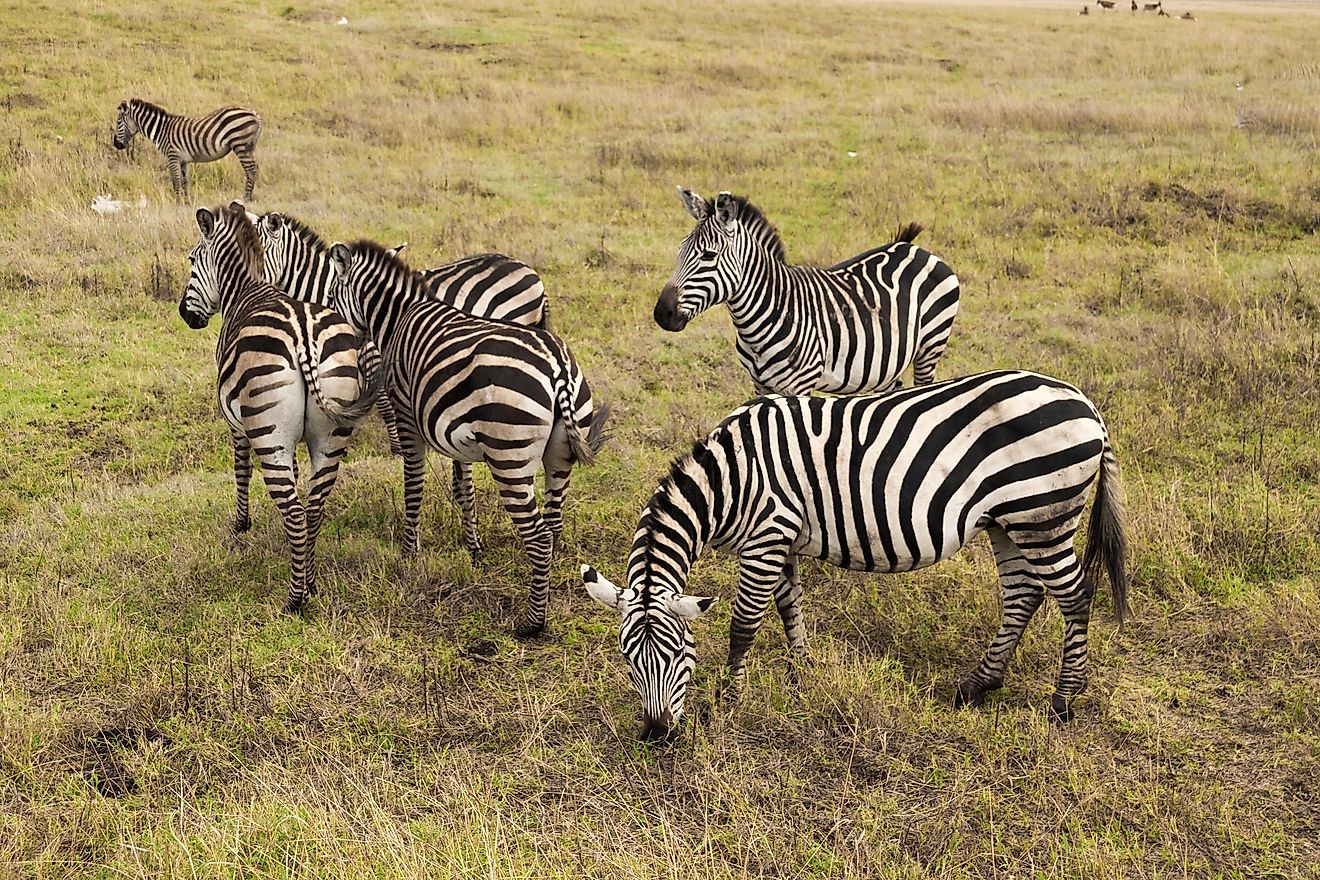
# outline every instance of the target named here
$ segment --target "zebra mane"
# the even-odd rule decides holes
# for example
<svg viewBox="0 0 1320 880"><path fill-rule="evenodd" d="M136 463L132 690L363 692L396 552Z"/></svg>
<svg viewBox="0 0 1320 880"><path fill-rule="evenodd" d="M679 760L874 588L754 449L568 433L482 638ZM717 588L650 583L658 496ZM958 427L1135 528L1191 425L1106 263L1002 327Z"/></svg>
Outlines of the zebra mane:
<svg viewBox="0 0 1320 880"><path fill-rule="evenodd" d="M282 221L298 238L319 252L324 253L329 251L330 247L320 235L303 221L288 214L281 214Z"/></svg>
<svg viewBox="0 0 1320 880"><path fill-rule="evenodd" d="M360 239L348 244L350 251L367 257L368 261L386 271L410 278L418 283L422 283L421 273L414 269L406 263L398 255L391 253L389 248L369 239Z"/></svg>
<svg viewBox="0 0 1320 880"><path fill-rule="evenodd" d="M211 210L214 215L225 218L226 224L233 230L235 239L249 269L255 278L261 279L261 265L263 257L263 247L256 228L248 218L245 210L234 208L232 204L219 206Z"/></svg>
<svg viewBox="0 0 1320 880"><path fill-rule="evenodd" d="M786 253L782 239L776 227L766 217L760 208L743 196L733 195L730 196L738 207L739 220L754 238L759 243L775 258L781 262L786 262ZM708 216L713 219L715 215L715 199L707 199Z"/></svg>
<svg viewBox="0 0 1320 880"><path fill-rule="evenodd" d="M643 550L643 572L650 572L654 544L649 539L649 534L654 523L658 507L668 504L672 492L681 492L677 485L680 479L693 479L687 471L688 463L694 463L700 468L708 473L707 465L713 457L709 445L709 438L694 440L691 451L676 456L671 462L667 474L661 481L656 491L644 507L639 522L638 530L648 533L648 539ZM644 604L649 603L654 596L650 579L643 579L640 597Z"/></svg>
<svg viewBox="0 0 1320 880"><path fill-rule="evenodd" d="M134 97L128 102L130 107L136 109L144 109L166 115L171 115L163 107L148 101Z"/></svg>

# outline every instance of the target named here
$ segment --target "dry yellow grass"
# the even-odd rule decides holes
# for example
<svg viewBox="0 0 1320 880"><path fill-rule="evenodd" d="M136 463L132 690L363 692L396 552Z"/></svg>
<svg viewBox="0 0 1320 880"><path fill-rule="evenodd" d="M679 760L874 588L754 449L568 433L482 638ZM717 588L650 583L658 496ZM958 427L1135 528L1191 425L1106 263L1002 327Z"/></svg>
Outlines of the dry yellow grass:
<svg viewBox="0 0 1320 880"><path fill-rule="evenodd" d="M0 775L0 877L1320 877L1320 612L1318 132L1313 5L1195 2L1196 23L1118 12L1079 17L1074 4L732 3L705 5L463 2L434 7L184 1L160 8L50 4L0 12L0 329ZM999 614L988 547L914 575L880 579L808 565L804 577L814 665L791 681L780 634L765 628L740 705L712 709L729 606L700 628L694 720L675 749L657 754L634 744L636 704L615 646L615 622L582 596L575 572L582 560L619 574L639 509L672 456L749 394L723 313L704 316L678 337L655 329L649 314L688 224L673 185L747 193L778 222L794 261L830 262L880 242L910 219L964 280L963 308L942 375L1003 366L1037 369L1076 383L1098 402L1115 436L1130 497L1134 622L1117 632L1101 611L1093 627L1093 684L1072 727L1052 729L1042 715L1062 634L1057 612L1043 613L1026 636L1006 689L983 711L953 711L951 686L991 636ZM259 492L252 535L235 546L222 540L233 501L227 440L213 408L213 332L190 333L175 314L195 230L191 209L172 205L164 162L148 145L117 155L108 143L115 104L134 94L190 113L242 102L266 117L255 209L289 211L332 238L408 239L417 265L493 248L532 262L546 278L556 325L617 417L616 439L597 466L575 475L548 639L522 645L507 635L528 571L487 482L479 500L490 559L471 565L442 478L427 497L423 557L410 566L399 559L400 471L375 423L365 428L333 498L320 547L322 592L306 620L279 613L288 565L278 521ZM233 159L195 169L195 201L214 204L242 191ZM732 562L708 557L696 569L703 592L732 595ZM102 219L87 207L100 192L150 207Z"/></svg>

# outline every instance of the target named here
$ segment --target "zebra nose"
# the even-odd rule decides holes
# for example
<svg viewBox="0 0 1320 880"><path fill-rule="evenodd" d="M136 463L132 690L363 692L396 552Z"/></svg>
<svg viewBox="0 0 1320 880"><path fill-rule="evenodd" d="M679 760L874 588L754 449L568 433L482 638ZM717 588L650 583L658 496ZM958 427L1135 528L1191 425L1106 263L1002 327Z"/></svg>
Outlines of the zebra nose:
<svg viewBox="0 0 1320 880"><path fill-rule="evenodd" d="M663 743L672 739L674 733L673 726L674 718L671 710L666 708L659 718L646 718L640 734L640 739L647 742L658 743Z"/></svg>
<svg viewBox="0 0 1320 880"><path fill-rule="evenodd" d="M679 290L671 285L666 285L662 291L654 309L654 320L662 329L673 332L681 331L688 321L678 311L677 305Z"/></svg>

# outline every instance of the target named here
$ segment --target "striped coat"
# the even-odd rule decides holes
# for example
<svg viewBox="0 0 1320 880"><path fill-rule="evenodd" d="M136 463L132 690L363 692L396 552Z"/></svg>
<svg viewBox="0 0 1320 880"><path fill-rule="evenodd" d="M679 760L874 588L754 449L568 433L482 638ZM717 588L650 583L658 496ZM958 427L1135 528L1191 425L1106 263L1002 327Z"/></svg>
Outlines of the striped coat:
<svg viewBox="0 0 1320 880"><path fill-rule="evenodd" d="M755 399L733 413L674 467L642 512L628 565L626 587L616 587L588 566L583 576L593 597L622 613L621 645L643 703L646 737L665 736L681 716L687 681L696 660L688 624L715 600L685 595L687 574L704 546L723 547L741 556L730 640L729 672L735 688L768 602L773 598L793 649L805 653L797 559L806 555L859 571L905 572L933 564L954 554L982 530L990 534L1004 599L1002 626L977 670L958 687L958 702L976 704L1001 684L1009 660L1027 623L1048 592L1061 608L1066 622L1062 667L1051 706L1059 718L1071 717L1071 700L1087 686L1086 637L1094 585L1103 569L1108 575L1119 619L1126 605L1125 549L1116 463L1103 422L1090 401L1066 383L1029 372L1000 370L880 396L841 398L771 396ZM1099 477L1084 560L1074 554L1073 540L1091 485Z"/></svg>
<svg viewBox="0 0 1320 880"><path fill-rule="evenodd" d="M698 224L680 245L675 271L658 298L653 317L664 330L679 331L701 312L719 303L726 303L737 333L737 354L758 393L806 394L816 391L840 394L882 393L899 386L900 376L911 366L917 386L933 381L936 364L946 348L959 305L960 288L957 277L943 261L911 243L921 229L913 224L899 231L898 240L825 269L787 264L781 237L762 212L743 197L722 193L711 202L683 188L679 195Z"/></svg>
<svg viewBox="0 0 1320 880"><path fill-rule="evenodd" d="M188 117L170 113L157 105L135 98L119 104L112 144L117 149L127 149L134 136L140 133L153 143L166 158L176 199L182 201L189 195L188 165L195 163L216 161L233 152L239 160L245 175L244 199L251 199L258 174L255 149L262 130L262 119L253 111L240 107L224 107L202 117Z"/></svg>
<svg viewBox="0 0 1320 880"><path fill-rule="evenodd" d="M286 608L299 611L316 589L315 546L321 523L323 506L336 481L339 464L345 454L353 424L369 411L383 384L376 382L364 389L358 365L357 336L341 316L324 306L291 300L260 279L261 252L257 236L241 203L196 213L202 239L189 255L192 269L178 312L191 329L203 329L218 310L224 317L216 348L217 388L220 412L230 427L238 505L233 530L238 534L250 528L248 488L252 454L262 463L262 477L282 519L291 550L291 584ZM299 441L307 444L312 468L306 504L298 498L295 450Z"/></svg>
<svg viewBox="0 0 1320 880"><path fill-rule="evenodd" d="M514 631L519 638L533 635L545 629L551 554L562 528L562 509L574 463L589 463L603 444L608 407L595 408L586 379L563 341L548 331L478 318L432 298L422 276L409 268L393 253L371 242L333 245L330 255L342 282L335 302L352 324L384 352L387 380L404 456L405 554L416 553L426 451L430 448L458 462L486 462L533 567L528 609ZM534 480L545 467L545 507L537 505Z"/></svg>

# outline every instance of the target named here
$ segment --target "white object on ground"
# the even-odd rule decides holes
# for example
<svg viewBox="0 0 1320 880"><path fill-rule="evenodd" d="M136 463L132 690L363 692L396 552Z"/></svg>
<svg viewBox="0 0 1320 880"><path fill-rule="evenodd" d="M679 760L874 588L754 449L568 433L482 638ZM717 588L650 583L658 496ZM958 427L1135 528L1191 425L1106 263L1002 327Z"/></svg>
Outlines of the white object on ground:
<svg viewBox="0 0 1320 880"><path fill-rule="evenodd" d="M120 212L125 207L125 203L121 201L113 199L109 194L100 194L92 201L91 206L92 210L103 216Z"/></svg>

